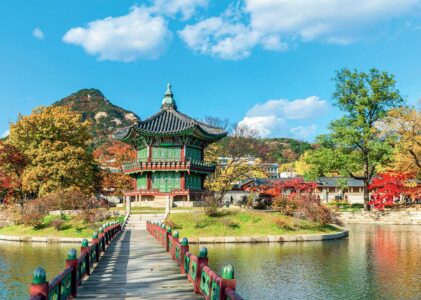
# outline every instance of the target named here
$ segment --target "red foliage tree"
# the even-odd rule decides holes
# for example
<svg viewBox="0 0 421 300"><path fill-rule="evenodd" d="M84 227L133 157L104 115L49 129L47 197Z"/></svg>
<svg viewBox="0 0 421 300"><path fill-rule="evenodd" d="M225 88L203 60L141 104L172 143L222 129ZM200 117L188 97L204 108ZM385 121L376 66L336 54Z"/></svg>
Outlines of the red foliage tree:
<svg viewBox="0 0 421 300"><path fill-rule="evenodd" d="M368 203L378 210L382 210L388 206L393 206L401 197L405 197L414 200L421 198L421 186L417 182L413 175L408 173L396 173L388 172L390 173L379 174L379 176L374 178L370 184L369 189L371 192L371 201Z"/></svg>
<svg viewBox="0 0 421 300"><path fill-rule="evenodd" d="M252 187L248 188L248 190L268 195L274 197L287 193L291 194L298 193L312 193L316 189L317 185L315 182L306 182L301 178L291 178L293 179L281 180L274 180L271 184L258 186L259 187Z"/></svg>
<svg viewBox="0 0 421 300"><path fill-rule="evenodd" d="M23 154L14 147L6 143L0 141L0 197L4 198L6 202L11 199L23 198L21 175L26 165L26 160Z"/></svg>

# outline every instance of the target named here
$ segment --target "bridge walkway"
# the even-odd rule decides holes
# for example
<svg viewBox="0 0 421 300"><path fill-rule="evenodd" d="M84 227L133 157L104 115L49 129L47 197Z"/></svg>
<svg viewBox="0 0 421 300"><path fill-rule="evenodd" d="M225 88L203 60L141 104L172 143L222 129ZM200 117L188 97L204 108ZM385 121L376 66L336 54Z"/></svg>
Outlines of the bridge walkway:
<svg viewBox="0 0 421 300"><path fill-rule="evenodd" d="M189 283L185 276L180 273L180 267L171 258L165 250L146 230L140 229L132 229L128 228L119 235L106 252L94 270L90 277L87 278L79 288L77 298L84 299L105 298L110 299L202 299L199 295L195 295L193 291L193 285Z"/></svg>

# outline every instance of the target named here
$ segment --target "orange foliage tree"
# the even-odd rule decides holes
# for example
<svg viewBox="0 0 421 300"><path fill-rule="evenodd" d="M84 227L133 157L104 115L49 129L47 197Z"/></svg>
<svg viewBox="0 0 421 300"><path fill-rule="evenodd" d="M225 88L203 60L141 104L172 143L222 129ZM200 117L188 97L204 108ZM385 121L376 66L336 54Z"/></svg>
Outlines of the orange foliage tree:
<svg viewBox="0 0 421 300"><path fill-rule="evenodd" d="M100 172L100 184L102 192L106 195L121 196L125 190L131 189L132 185L132 179L127 175L123 174L121 166L124 162L132 161L135 160L136 154L134 149L128 144L117 141L109 141L102 145L93 152L93 156L99 164L101 169Z"/></svg>

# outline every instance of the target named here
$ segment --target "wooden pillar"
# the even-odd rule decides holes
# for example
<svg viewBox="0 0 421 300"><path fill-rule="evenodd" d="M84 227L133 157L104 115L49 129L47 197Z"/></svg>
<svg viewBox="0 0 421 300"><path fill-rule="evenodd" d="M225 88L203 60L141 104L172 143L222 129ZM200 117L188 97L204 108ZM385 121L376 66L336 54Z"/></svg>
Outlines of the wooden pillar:
<svg viewBox="0 0 421 300"><path fill-rule="evenodd" d="M186 144L182 145L181 150L181 161L184 162L186 161L186 145L184 145Z"/></svg>
<svg viewBox="0 0 421 300"><path fill-rule="evenodd" d="M152 158L152 149L150 145L148 145L147 148L147 161L150 162L151 162Z"/></svg>
<svg viewBox="0 0 421 300"><path fill-rule="evenodd" d="M185 172L181 172L180 175L180 188L181 190L185 190Z"/></svg>
<svg viewBox="0 0 421 300"><path fill-rule="evenodd" d="M130 215L131 209L131 201L130 196L125 196L126 200L126 213L129 213Z"/></svg>
<svg viewBox="0 0 421 300"><path fill-rule="evenodd" d="M148 191L152 190L152 174L153 173L149 172L147 174L147 189Z"/></svg>

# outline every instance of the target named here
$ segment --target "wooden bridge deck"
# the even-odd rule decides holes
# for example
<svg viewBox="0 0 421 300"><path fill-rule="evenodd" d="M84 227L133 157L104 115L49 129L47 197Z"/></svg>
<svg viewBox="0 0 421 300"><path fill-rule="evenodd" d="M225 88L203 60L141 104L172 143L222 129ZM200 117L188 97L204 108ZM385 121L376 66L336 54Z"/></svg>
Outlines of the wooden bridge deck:
<svg viewBox="0 0 421 300"><path fill-rule="evenodd" d="M89 278L79 287L77 298L86 299L102 298L113 299L202 299L199 295L195 295L193 291L193 285L189 283L186 277L181 274L177 264L157 241L145 230L134 230L126 229L109 247Z"/></svg>

